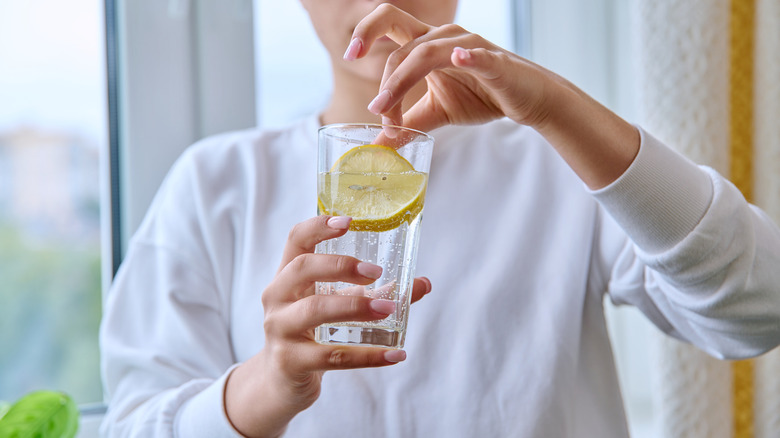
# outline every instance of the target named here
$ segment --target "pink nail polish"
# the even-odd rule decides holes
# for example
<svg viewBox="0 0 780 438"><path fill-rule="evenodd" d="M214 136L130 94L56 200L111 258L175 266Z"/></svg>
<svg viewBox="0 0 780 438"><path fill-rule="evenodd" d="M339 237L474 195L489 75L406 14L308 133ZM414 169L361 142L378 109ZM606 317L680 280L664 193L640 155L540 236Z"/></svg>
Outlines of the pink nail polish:
<svg viewBox="0 0 780 438"><path fill-rule="evenodd" d="M426 277L422 277L422 278L426 285L426 289L425 293L427 294L428 293L432 290L432 284L430 280Z"/></svg>
<svg viewBox="0 0 780 438"><path fill-rule="evenodd" d="M356 60L359 53L362 48L362 41L358 38L353 38L347 48L343 56L343 59L349 61Z"/></svg>
<svg viewBox="0 0 780 438"><path fill-rule="evenodd" d="M359 274L365 277L373 279L377 279L381 277L382 271L381 267L370 263L364 262L360 262L357 266L357 270Z"/></svg>
<svg viewBox="0 0 780 438"><path fill-rule="evenodd" d="M471 55L468 51L463 48L459 47L455 47L453 50L458 58L462 60L466 60L470 59Z"/></svg>
<svg viewBox="0 0 780 438"><path fill-rule="evenodd" d="M393 139L397 138L400 133L398 129L392 126L386 126L383 128L383 132L388 138ZM400 123L396 123L389 118L382 116L382 125L401 125Z"/></svg>
<svg viewBox="0 0 780 438"><path fill-rule="evenodd" d="M331 228L339 230L343 230L348 228L351 221L351 217L341 216L335 216L337 217L332 217L327 220L327 225Z"/></svg>
<svg viewBox="0 0 780 438"><path fill-rule="evenodd" d="M379 114L385 110L391 98L391 93L387 90L383 90L374 98L368 106L368 110L374 114Z"/></svg>
<svg viewBox="0 0 780 438"><path fill-rule="evenodd" d="M376 312L383 314L388 315L392 313L396 310L396 306L395 302L389 300L379 299L374 299L369 303L369 307Z"/></svg>
<svg viewBox="0 0 780 438"><path fill-rule="evenodd" d="M387 361L395 363L400 362L405 360L407 356L405 350L390 350L384 353L384 357Z"/></svg>

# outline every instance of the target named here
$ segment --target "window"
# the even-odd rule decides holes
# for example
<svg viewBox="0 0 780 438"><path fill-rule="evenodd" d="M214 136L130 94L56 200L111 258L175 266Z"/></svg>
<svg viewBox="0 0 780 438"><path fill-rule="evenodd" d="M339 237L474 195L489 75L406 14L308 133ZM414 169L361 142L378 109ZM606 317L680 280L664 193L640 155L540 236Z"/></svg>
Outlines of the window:
<svg viewBox="0 0 780 438"><path fill-rule="evenodd" d="M109 284L113 270L168 169L184 148L208 134L254 126L274 126L313 111L325 104L330 86L326 56L323 49L308 57L288 56L299 49L309 52L319 45L299 2L271 0L126 0L30 0L0 3L0 223L0 358L0 400L12 400L28 390L45 387L66 390L82 405L102 399L98 369L97 330L100 315L101 261L103 266L102 285ZM559 73L631 120L633 111L631 94L623 92L630 84L628 4L615 0L599 0L585 4L574 0L461 0L456 22ZM634 424L635 412L647 412L647 379L639 379L647 365L641 350L625 336L617 339L616 350L633 435L646 436L641 424ZM103 12L103 2L109 7L110 53L115 57L112 105L113 210L110 216L106 205L108 182L107 146ZM640 333L647 323L624 312L611 312L611 325L623 333L636 324ZM290 79L297 85L293 94L284 84ZM299 27L282 26L291 21L302 23ZM104 239L100 239L101 214L103 219Z"/></svg>
<svg viewBox="0 0 780 438"><path fill-rule="evenodd" d="M81 405L102 401L97 334L101 311L101 204L100 163L107 144L102 0L33 0L21 2L0 2L0 166L0 334L0 400L13 401L32 390L47 389L66 391Z"/></svg>
<svg viewBox="0 0 780 438"><path fill-rule="evenodd" d="M252 51L252 0L139 0L127 1L105 0L112 7L109 19L115 40L109 51L117 58L111 66L116 74L111 83L117 93L111 107L116 121L113 158L119 160L113 171L117 198L114 221L117 232L118 260L124 252L127 242L140 224L153 197L170 166L186 147L205 136L229 130L248 128L255 125L254 57Z"/></svg>

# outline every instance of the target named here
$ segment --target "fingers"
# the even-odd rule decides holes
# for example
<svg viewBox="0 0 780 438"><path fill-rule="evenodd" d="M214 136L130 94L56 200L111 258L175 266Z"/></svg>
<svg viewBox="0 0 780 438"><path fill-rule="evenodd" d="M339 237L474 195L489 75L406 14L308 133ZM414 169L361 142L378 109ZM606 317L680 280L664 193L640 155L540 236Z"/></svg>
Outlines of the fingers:
<svg viewBox="0 0 780 438"><path fill-rule="evenodd" d="M263 293L263 306L271 306L275 303L282 302L292 302L314 293L313 286L316 281L327 282L343 282L361 285L371 284L382 276L382 268L376 265L361 261L353 257L338 255L305 253L298 256L289 263L279 272L274 280Z"/></svg>
<svg viewBox="0 0 780 438"><path fill-rule="evenodd" d="M276 303L285 302L292 302L313 294L313 286L315 282L345 282L357 285L368 285L380 278L382 273L382 267L347 256L324 254L313 254L316 244L324 240L343 235L349 227L350 218L319 216L297 224L290 233L284 252L282 263L275 279L265 290L262 297L264 306L272 306ZM415 301L430 291L430 282L426 279L415 279L411 298ZM358 286L355 290L363 290Z"/></svg>
<svg viewBox="0 0 780 438"><path fill-rule="evenodd" d="M279 268L279 272L288 264L299 255L307 253L313 253L316 245L322 241L344 235L347 231L352 218L340 216L334 217L322 215L309 219L294 226L290 232L287 241Z"/></svg>
<svg viewBox="0 0 780 438"><path fill-rule="evenodd" d="M431 111L429 103L422 100L416 103L404 113L403 118L404 126L413 129L425 132L429 132L435 129L452 123L447 117L445 113L440 111Z"/></svg>
<svg viewBox="0 0 780 438"><path fill-rule="evenodd" d="M380 91L368 106L370 112L383 116L382 124L404 126L401 103L406 93L432 70L451 65L447 55L442 55L442 51L437 46L442 44L442 39L463 35L473 35L456 25L448 25L436 27L423 23L411 15L392 5L385 3L378 7L361 21L355 29L352 40L344 55L345 60L354 60L366 54L375 40L386 35L401 46L388 59L381 82ZM413 68L401 75L394 74L402 63ZM385 136L392 143L396 133L389 129ZM405 61L411 56L411 62Z"/></svg>
<svg viewBox="0 0 780 438"><path fill-rule="evenodd" d="M528 104L539 100L545 89L543 82L531 63L519 57L511 55L477 36L471 36L466 38L449 39L439 50L449 59L446 73L428 76L428 93L403 114L403 126L426 132L448 124L469 123L483 123L506 115L519 122L523 120L521 115ZM414 73L408 73L402 63L393 74L399 77L413 77ZM416 62L410 55L404 63L412 64ZM391 87L394 79L389 79L386 87ZM465 48L462 43L472 44L472 48ZM441 78L445 78L449 81L442 86Z"/></svg>
<svg viewBox="0 0 780 438"><path fill-rule="evenodd" d="M264 323L266 335L275 341L266 345L270 347L275 345L283 348L270 348L270 354L274 355L281 368L294 373L387 366L406 360L406 353L402 350L390 350L373 347L347 346L343 347L321 345L311 342L311 329L325 323L348 321L369 321L383 319L396 311L396 304L388 300L374 299L357 295L313 295L305 298L273 312L267 313ZM419 277L414 280L411 300L415 302L431 291L431 281L424 277Z"/></svg>
<svg viewBox="0 0 780 438"><path fill-rule="evenodd" d="M432 286L430 280L425 277L419 277L414 279L411 300L412 304L413 303L420 300L424 296L428 294L432 290Z"/></svg>
<svg viewBox="0 0 780 438"><path fill-rule="evenodd" d="M366 54L368 45L381 35L387 34L402 46L388 57L378 94L368 106L369 111L382 117L383 124L409 127L422 131L428 131L449 124L476 124L507 116L520 123L533 122L538 112L544 119L544 109L537 108L543 103L549 77L539 73L534 65L480 37L452 24L435 27L420 22L394 6L385 4L361 21L353 34L354 39L344 59L355 59ZM424 79L427 83L427 93L409 109L405 111L402 105L406 94ZM386 129L381 140L394 147L404 145L403 140L395 140L396 132Z"/></svg>
<svg viewBox="0 0 780 438"><path fill-rule="evenodd" d="M284 332L289 335L295 335L307 330L325 323L352 321L371 321L383 319L396 311L396 303L390 300L374 299L356 292L355 294L326 295L314 295L306 297L293 303L274 316L286 321ZM431 281L424 277L414 279L411 301L415 302L431 291ZM356 290L363 290L357 286Z"/></svg>
<svg viewBox="0 0 780 438"><path fill-rule="evenodd" d="M374 321L386 318L396 310L396 305L393 301L378 299L373 299L363 296L319 295L312 295L297 301L279 311L269 315L270 321L266 321L266 326L278 335L293 339L300 337L302 333L322 324L351 321Z"/></svg>
<svg viewBox="0 0 780 438"><path fill-rule="evenodd" d="M499 78L502 64L500 57L495 53L488 50L479 48L470 50L462 47L454 47L450 56L452 64L465 69L469 69L477 74L484 80L495 80Z"/></svg>
<svg viewBox="0 0 780 438"><path fill-rule="evenodd" d="M487 104L481 83L489 81L490 75L501 77L500 68L496 69L495 54L503 51L477 35L469 33L456 25L446 25L438 28L397 50L388 58L378 96L368 105L369 112L383 116L383 124L404 126L425 132L454 122L443 108L461 108L457 117L480 118L478 110ZM405 95L417 84L427 79L428 93L405 113L402 106ZM455 52L460 53L457 61L453 62ZM483 122L488 120L474 120L471 122ZM485 83L490 88L496 84ZM392 133L386 133L386 137L392 137ZM467 53L463 47L471 48ZM491 115L499 111L490 111ZM472 57L471 52L478 54ZM492 62L476 62L487 60Z"/></svg>
<svg viewBox="0 0 780 438"><path fill-rule="evenodd" d="M321 347L317 353L313 355L313 359L320 364L322 370L352 369L359 368L386 366L402 361L406 359L406 353L402 350L385 350L369 347L351 347Z"/></svg>
<svg viewBox="0 0 780 438"><path fill-rule="evenodd" d="M398 126L403 126L421 131L423 131L408 125L402 125L400 121L396 122L392 121L388 118L383 116L382 122L385 126L378 134L373 143L376 144L398 149L415 140L419 135L413 131L403 130L396 127Z"/></svg>
<svg viewBox="0 0 780 438"><path fill-rule="evenodd" d="M432 27L418 20L413 16L394 6L385 3L379 6L362 20L356 27L353 33L351 42L344 55L344 60L353 60L367 53L375 41L383 36L387 36L398 44L403 45L427 33Z"/></svg>
<svg viewBox="0 0 780 438"><path fill-rule="evenodd" d="M401 103L406 93L433 71L453 66L449 56L455 46L475 46L481 43L482 39L476 35L467 32L457 25L448 25L439 27L394 51L388 58L378 94L367 107L373 114L380 114L385 117L383 123L401 125L403 120L401 116L402 112Z"/></svg>
<svg viewBox="0 0 780 438"><path fill-rule="evenodd" d="M328 346L310 343L308 344L297 344L289 354L294 355L294 359L288 359L290 365L287 369L300 370L306 372L340 370L387 366L406 360L406 353L402 350L390 350L373 347L351 346Z"/></svg>

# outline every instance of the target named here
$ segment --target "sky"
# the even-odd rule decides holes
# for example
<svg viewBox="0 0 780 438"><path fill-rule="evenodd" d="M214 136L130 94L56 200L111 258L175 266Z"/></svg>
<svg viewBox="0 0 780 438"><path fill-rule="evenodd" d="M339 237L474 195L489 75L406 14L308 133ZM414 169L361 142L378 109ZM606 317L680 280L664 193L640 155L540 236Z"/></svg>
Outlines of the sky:
<svg viewBox="0 0 780 438"><path fill-rule="evenodd" d="M106 96L103 0L0 0L0 132L22 125L46 129L74 131L102 143L106 135Z"/></svg>

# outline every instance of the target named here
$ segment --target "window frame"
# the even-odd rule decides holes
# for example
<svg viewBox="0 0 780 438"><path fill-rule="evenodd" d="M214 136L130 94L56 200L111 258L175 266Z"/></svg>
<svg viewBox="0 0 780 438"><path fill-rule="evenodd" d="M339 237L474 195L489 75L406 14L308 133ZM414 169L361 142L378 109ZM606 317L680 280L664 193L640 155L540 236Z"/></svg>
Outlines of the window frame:
<svg viewBox="0 0 780 438"><path fill-rule="evenodd" d="M252 0L105 0L106 9L107 67L109 78L110 147L108 177L110 185L110 218L106 227L111 233L111 248L106 250L113 276L119 268L130 238L140 224L161 182L172 164L187 147L202 138L216 133L256 126Z"/></svg>
<svg viewBox="0 0 780 438"><path fill-rule="evenodd" d="M248 0L129 0L104 0L105 51L107 83L108 133L109 143L101 163L101 250L103 302L126 252L128 241L142 220L155 193L169 168L186 147L203 137L220 132L251 127L256 125L252 1ZM81 414L79 437L97 437L99 426L107 407L104 402L78 406ZM166 96L167 111L176 111L177 116L164 123L147 114L155 100L148 96ZM145 51L155 40L169 40L176 37L178 44L168 48L174 53L163 54ZM151 25L144 18L151 8L162 4L167 8L169 17L162 17ZM164 76L165 71L175 71L178 75ZM178 94L169 93L170 87L179 90ZM243 18L236 15L247 11Z"/></svg>

